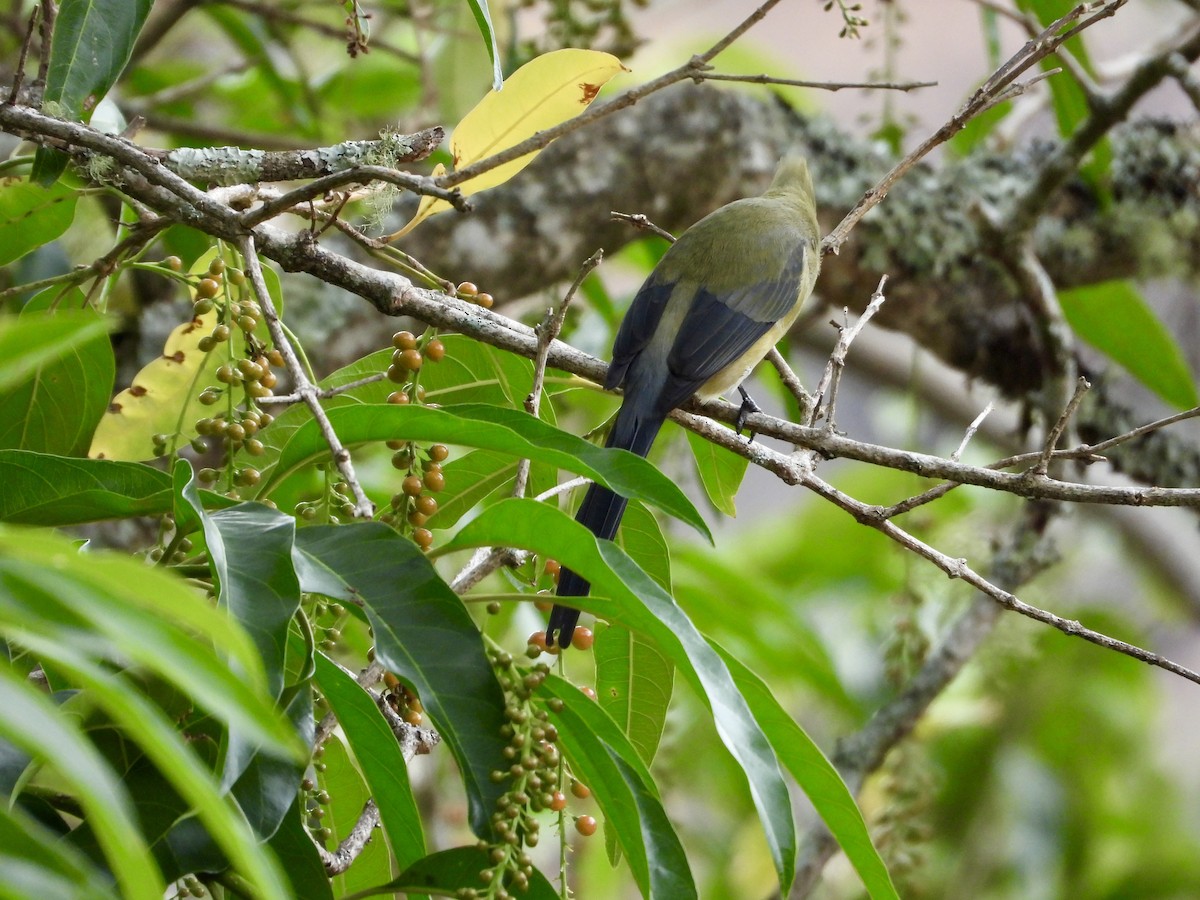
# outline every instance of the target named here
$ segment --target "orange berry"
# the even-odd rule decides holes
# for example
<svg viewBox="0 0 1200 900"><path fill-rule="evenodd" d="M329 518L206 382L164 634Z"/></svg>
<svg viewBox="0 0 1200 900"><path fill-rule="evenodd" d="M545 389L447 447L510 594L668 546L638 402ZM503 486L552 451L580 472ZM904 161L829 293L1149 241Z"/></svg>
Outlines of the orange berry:
<svg viewBox="0 0 1200 900"><path fill-rule="evenodd" d="M437 512L438 504L435 498L427 494L423 494L415 499L415 504L416 508L419 513L425 516L432 516Z"/></svg>
<svg viewBox="0 0 1200 900"><path fill-rule="evenodd" d="M433 537L432 532L425 528L418 527L413 530L413 539L422 550L428 550L431 546L433 542Z"/></svg>
<svg viewBox="0 0 1200 900"><path fill-rule="evenodd" d="M386 378L394 383L401 384L408 380L409 374L407 370L396 364L391 364L386 371Z"/></svg>
<svg viewBox="0 0 1200 900"><path fill-rule="evenodd" d="M440 361L445 357L446 351L444 343L436 339L429 342L425 348L425 357L434 362Z"/></svg>
<svg viewBox="0 0 1200 900"><path fill-rule="evenodd" d="M474 302L484 308L489 309L494 305L494 298L490 293L482 292L475 295Z"/></svg>
<svg viewBox="0 0 1200 900"><path fill-rule="evenodd" d="M591 629L584 627L577 627L573 635L571 645L578 650L588 650L594 645L594 635Z"/></svg>
<svg viewBox="0 0 1200 900"><path fill-rule="evenodd" d="M435 462L439 463L445 461L449 455L449 449L443 444L435 444L430 446L428 453L430 458Z"/></svg>
<svg viewBox="0 0 1200 900"><path fill-rule="evenodd" d="M573 795L580 799L585 799L591 796L590 789L582 783L576 780L572 780L571 789Z"/></svg>
<svg viewBox="0 0 1200 900"><path fill-rule="evenodd" d="M393 391L387 398L387 403L392 404L401 405L408 404L410 401L409 395L403 391Z"/></svg>
<svg viewBox="0 0 1200 900"><path fill-rule="evenodd" d="M400 358L399 365L404 368L410 371L420 370L423 359L421 353L415 349L407 349L400 352Z"/></svg>
<svg viewBox="0 0 1200 900"><path fill-rule="evenodd" d="M401 331L394 334L392 338L392 343L394 348L401 351L411 349L415 349L417 345L417 340L414 334L408 331Z"/></svg>
<svg viewBox="0 0 1200 900"><path fill-rule="evenodd" d="M439 492L444 489L445 484L445 480L444 476L439 469L432 469L425 473L423 482L425 487L434 492Z"/></svg>
<svg viewBox="0 0 1200 900"><path fill-rule="evenodd" d="M462 282L457 286L456 293L467 296L475 296L478 292L478 287L474 283L468 282Z"/></svg>
<svg viewBox="0 0 1200 900"><path fill-rule="evenodd" d="M548 805L551 810L558 811L565 809L567 802L566 796L560 791L553 792L551 801Z"/></svg>
<svg viewBox="0 0 1200 900"><path fill-rule="evenodd" d="M581 686L580 689L585 696L594 701L597 700L597 695L594 689L589 686Z"/></svg>
<svg viewBox="0 0 1200 900"><path fill-rule="evenodd" d="M586 837L593 835L597 828L597 823L594 817L587 815L576 817L575 822L576 830L582 835Z"/></svg>
<svg viewBox="0 0 1200 900"><path fill-rule="evenodd" d="M403 480L402 485L402 489L403 493L411 497L418 497L422 492L422 483L420 478L415 475L410 475Z"/></svg>

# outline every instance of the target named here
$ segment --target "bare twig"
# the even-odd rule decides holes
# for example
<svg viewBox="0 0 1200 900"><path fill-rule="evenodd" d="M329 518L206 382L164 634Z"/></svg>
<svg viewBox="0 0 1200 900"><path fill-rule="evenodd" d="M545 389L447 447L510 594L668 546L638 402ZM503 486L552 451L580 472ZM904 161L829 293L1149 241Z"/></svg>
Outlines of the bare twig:
<svg viewBox="0 0 1200 900"><path fill-rule="evenodd" d="M960 460L968 445L984 421L994 409L994 403L990 401L974 420L969 425L958 447L951 455L950 460L955 461Z"/></svg>
<svg viewBox="0 0 1200 900"><path fill-rule="evenodd" d="M822 243L823 251L837 253L852 229L870 209L882 201L893 186L924 156L958 132L973 118L991 105L1014 86L1017 78L1042 59L1051 54L1069 37L1105 18L1114 14L1127 0L1110 0L1103 3L1083 3L1045 29L992 74L945 124L893 167L878 183L867 192ZM1082 19L1076 28L1064 30L1068 24Z"/></svg>
<svg viewBox="0 0 1200 900"><path fill-rule="evenodd" d="M800 409L800 421L808 421L818 401L817 397L807 392L799 378L776 347L772 347L768 352L765 358L776 370L784 386L798 402Z"/></svg>
<svg viewBox="0 0 1200 900"><path fill-rule="evenodd" d="M1005 608L1053 627L1069 635L1081 638L1102 647L1166 670L1200 685L1200 674L1157 654L1086 628L1077 621L1069 620L1023 602L1010 592L990 582L972 569L965 559L952 558L914 537L890 521L879 518L874 507L861 502L838 490L809 471L801 482L820 496L854 516L858 522L879 531L906 548L933 563L951 578L960 579L971 585Z"/></svg>
<svg viewBox="0 0 1200 900"><path fill-rule="evenodd" d="M691 79L706 71L711 60L767 15L780 0L766 0L736 27L703 53L695 56L683 65L651 81L632 89L606 102L593 105L572 119L539 132L530 138L500 152L436 179L442 187L453 187L486 172L543 148L556 139L630 106L656 92L679 82Z"/></svg>
<svg viewBox="0 0 1200 900"><path fill-rule="evenodd" d="M550 345L557 337L564 323L568 308L582 282L603 260L603 250L599 249L583 263L577 276L567 291L557 310L549 309L541 323L535 329L538 340L538 347L534 359L534 369L531 389L524 401L524 407L529 414L537 418L539 414ZM512 492L512 497L523 498L527 486L531 463L527 457L519 461Z"/></svg>
<svg viewBox="0 0 1200 900"><path fill-rule="evenodd" d="M356 475L349 451L341 443L319 400L320 390L309 379L284 331L263 277L254 238L247 234L237 243L243 258L245 270L275 346L283 356L297 394L305 402L331 451L334 463L355 496L355 516L369 520L374 514L374 505L367 496Z"/></svg>
<svg viewBox="0 0 1200 900"><path fill-rule="evenodd" d="M18 100L24 80L24 71L29 49L40 18L41 6L35 4L30 14L25 36L22 42L18 60L16 64L12 85L10 90L8 102L14 105Z"/></svg>
<svg viewBox="0 0 1200 900"><path fill-rule="evenodd" d="M1047 436L1041 456L1034 468L1034 473L1038 475L1046 474L1058 442L1071 419L1075 413L1091 385L1084 377L1078 377L1076 384L1076 388L1071 398L1058 419L1051 428Z"/></svg>
<svg viewBox="0 0 1200 900"><path fill-rule="evenodd" d="M849 347L861 330L878 311L886 299L883 291L889 276L882 275L868 305L858 320L853 324L835 325L839 331L839 338L832 352L821 380L814 393L815 401L809 416L808 426L814 426L823 414L826 429L831 430L835 429L834 418L837 392ZM843 309L843 315L848 317L848 312ZM824 401L824 410L820 409Z"/></svg>
<svg viewBox="0 0 1200 900"><path fill-rule="evenodd" d="M331 877L344 873L362 853L380 821L380 815L374 799L368 799L359 817L351 831L341 842L335 852L330 852L314 840L314 844L320 857L327 875Z"/></svg>
<svg viewBox="0 0 1200 900"><path fill-rule="evenodd" d="M694 81L720 81L772 85L791 86L823 90L834 92L845 89L885 90L907 92L922 88L937 86L937 81L891 82L833 82L800 80L780 78L764 74L751 75L704 72L693 76Z"/></svg>
<svg viewBox="0 0 1200 900"><path fill-rule="evenodd" d="M1088 154L1116 124L1125 118L1138 100L1177 69L1181 61L1191 63L1200 57L1200 27L1195 27L1175 45L1141 62L1119 90L1109 97L1097 99L1089 116L1038 170L1037 175L1018 199L1007 218L1005 229L1011 232L1030 231L1041 212Z"/></svg>
<svg viewBox="0 0 1200 900"><path fill-rule="evenodd" d="M627 223L639 230L649 231L673 244L676 240L674 235L650 221L644 213L630 214L614 211L610 213L613 220Z"/></svg>
<svg viewBox="0 0 1200 900"><path fill-rule="evenodd" d="M335 387L327 388L317 388L314 395L320 399L327 399L360 387L383 380L387 376L383 373L375 373ZM298 392L294 392L289 394L260 398L257 401L259 405L288 405L300 402L305 398Z"/></svg>

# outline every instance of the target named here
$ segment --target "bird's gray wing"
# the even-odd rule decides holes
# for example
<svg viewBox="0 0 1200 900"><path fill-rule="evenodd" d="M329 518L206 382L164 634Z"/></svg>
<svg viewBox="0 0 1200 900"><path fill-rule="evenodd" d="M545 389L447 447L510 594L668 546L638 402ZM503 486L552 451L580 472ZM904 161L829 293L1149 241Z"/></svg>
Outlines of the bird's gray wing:
<svg viewBox="0 0 1200 900"><path fill-rule="evenodd" d="M669 378L660 402L668 410L682 403L704 383L743 356L772 326L789 312L797 301L805 267L806 245L798 244L778 276L727 292L714 292L702 285L698 291L671 348L667 361Z"/></svg>

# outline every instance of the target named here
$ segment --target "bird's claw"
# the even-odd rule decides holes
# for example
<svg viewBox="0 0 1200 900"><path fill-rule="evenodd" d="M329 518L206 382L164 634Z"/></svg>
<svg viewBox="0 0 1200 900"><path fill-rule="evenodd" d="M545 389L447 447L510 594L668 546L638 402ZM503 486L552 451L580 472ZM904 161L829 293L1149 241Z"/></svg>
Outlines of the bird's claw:
<svg viewBox="0 0 1200 900"><path fill-rule="evenodd" d="M761 409L742 386L738 386L738 391L742 398L742 402L735 420L735 428L739 437L746 425L746 420L750 414L761 412ZM752 429L748 436L748 443L755 440L756 434Z"/></svg>

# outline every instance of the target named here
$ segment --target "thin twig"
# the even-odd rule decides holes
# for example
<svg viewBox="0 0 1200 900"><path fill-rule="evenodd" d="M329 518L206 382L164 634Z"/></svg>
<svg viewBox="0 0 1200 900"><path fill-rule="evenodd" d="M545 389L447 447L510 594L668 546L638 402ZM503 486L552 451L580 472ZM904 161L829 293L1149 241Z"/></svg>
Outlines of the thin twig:
<svg viewBox="0 0 1200 900"><path fill-rule="evenodd" d="M937 81L891 82L835 82L800 80L780 78L764 74L751 75L704 72L693 75L694 81L720 81L772 85L791 86L823 90L834 92L845 89L863 89L908 92L917 89L938 86Z"/></svg>
<svg viewBox="0 0 1200 900"><path fill-rule="evenodd" d="M375 373L338 386L329 388L315 388L315 396L320 399L328 399L357 388L383 380L387 376L383 373ZM273 404L288 405L300 402L305 399L298 391L289 394L260 398L257 401L259 405L269 405Z"/></svg>
<svg viewBox="0 0 1200 900"><path fill-rule="evenodd" d="M1070 400L1057 420L1048 433L1041 456L1034 468L1034 473L1038 475L1046 474L1058 442L1071 419L1074 415L1091 385L1084 377L1080 376L1077 380L1075 390Z"/></svg>
<svg viewBox="0 0 1200 900"><path fill-rule="evenodd" d="M955 462L960 460L968 445L984 421L994 409L994 402L989 402L970 424L967 429L958 447L951 455L950 459Z"/></svg>
<svg viewBox="0 0 1200 900"><path fill-rule="evenodd" d="M356 475L349 451L342 444L320 403L320 389L309 379L285 333L263 277L253 235L245 235L238 243L246 272L275 346L283 356L297 394L307 405L330 450L334 463L355 496L355 516L368 520L374 516L374 505L365 493Z"/></svg>
<svg viewBox="0 0 1200 900"><path fill-rule="evenodd" d="M809 427L814 426L823 414L826 430L833 430L837 390L850 346L862 329L878 311L886 299L883 292L888 278L886 274L881 277L877 287L861 316L853 325L848 324L838 325L839 337L827 363L824 373L814 393L815 400L809 418ZM848 317L848 312L843 310L844 317ZM820 409L824 401L824 411Z"/></svg>
<svg viewBox="0 0 1200 900"><path fill-rule="evenodd" d="M883 200L892 187L925 155L960 131L968 122L993 103L995 98L1013 86L1017 78L1042 59L1054 52L1067 38L1113 14L1127 0L1111 0L1101 4L1083 3L1045 29L996 70L947 122L899 162L873 187L867 192L822 243L823 252L837 253L851 231L868 211ZM1087 16L1075 29L1063 32L1065 26Z"/></svg>
<svg viewBox="0 0 1200 900"><path fill-rule="evenodd" d="M800 408L800 421L807 421L816 405L818 398L805 390L801 381L777 347L772 347L768 352L765 358L776 370L784 387L788 390L797 401Z"/></svg>
<svg viewBox="0 0 1200 900"><path fill-rule="evenodd" d="M534 359L534 369L531 389L524 401L524 407L529 414L537 418L539 414L550 345L557 337L564 323L568 308L583 281L603 261L603 250L599 249L583 263L577 276L567 291L557 310L549 309L541 323L535 329L538 339L538 349ZM512 497L523 497L526 489L531 466L530 458L522 458L518 464L512 493Z"/></svg>
<svg viewBox="0 0 1200 900"><path fill-rule="evenodd" d="M651 81L632 89L606 102L593 105L575 117L556 126L540 131L525 141L436 179L439 185L448 189L493 169L543 148L552 141L627 107L662 89L704 73L710 61L766 15L781 0L766 0L736 27L706 51L694 57L683 65Z"/></svg>
<svg viewBox="0 0 1200 900"><path fill-rule="evenodd" d="M902 546L931 562L953 579L960 579L976 588L1005 608L1053 627L1068 635L1078 637L1102 647L1163 669L1200 685L1200 674L1160 655L1085 627L1077 621L1065 619L1055 614L1023 602L1013 594L992 583L977 573L961 558L952 558L909 534L889 520L880 519L871 505L863 503L838 490L809 471L801 483L825 499L854 516L859 523L879 531Z"/></svg>
<svg viewBox="0 0 1200 900"><path fill-rule="evenodd" d="M609 214L613 220L627 223L637 229L648 231L671 243L676 242L676 237L672 234L654 223L643 213L630 214L613 211Z"/></svg>
<svg viewBox="0 0 1200 900"><path fill-rule="evenodd" d="M1000 606L978 593L965 610L955 619L898 695L877 709L861 729L839 739L832 760L852 793L859 793L868 775L882 765L890 750L911 733L933 701L940 696L987 639L1003 612ZM1016 590L1055 561L1044 537L1052 510L1041 504L1027 504L1004 546L992 560L990 580L1009 590ZM839 847L825 823L818 820L799 843L801 850L796 861L796 878L789 898L808 898L827 861Z"/></svg>
<svg viewBox="0 0 1200 900"><path fill-rule="evenodd" d="M35 4L30 14L25 36L22 42L10 92L8 102L13 105L17 102L24 79L24 72L29 50L40 15L41 9L40 5Z"/></svg>

